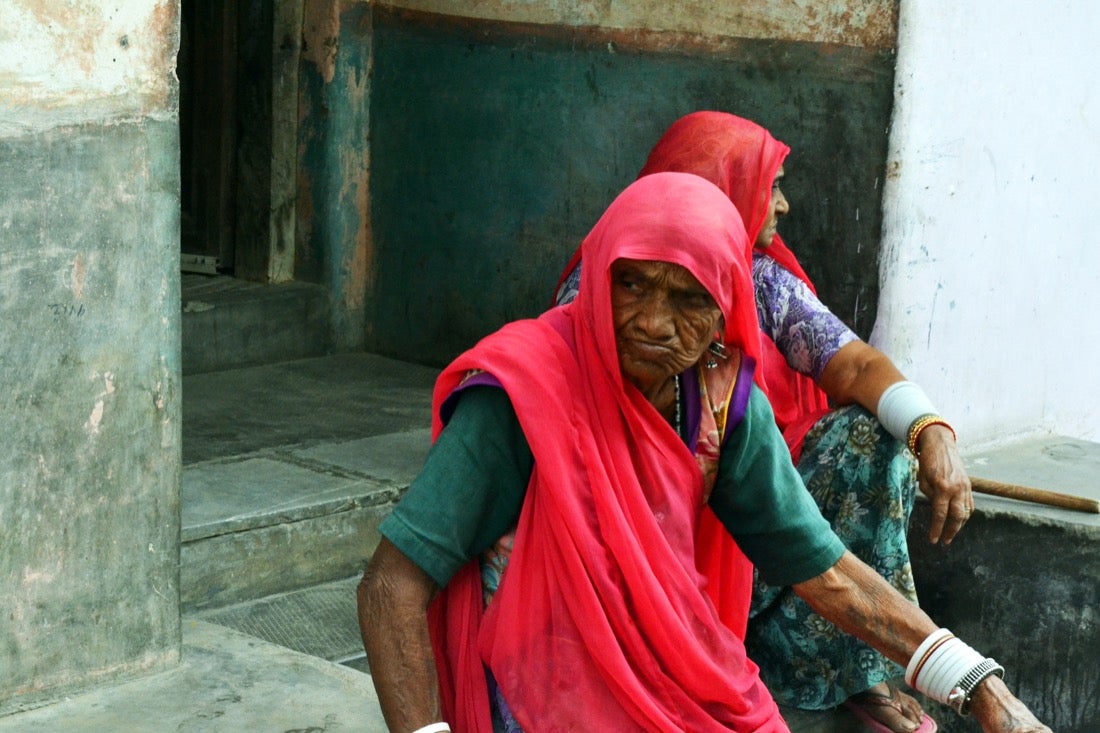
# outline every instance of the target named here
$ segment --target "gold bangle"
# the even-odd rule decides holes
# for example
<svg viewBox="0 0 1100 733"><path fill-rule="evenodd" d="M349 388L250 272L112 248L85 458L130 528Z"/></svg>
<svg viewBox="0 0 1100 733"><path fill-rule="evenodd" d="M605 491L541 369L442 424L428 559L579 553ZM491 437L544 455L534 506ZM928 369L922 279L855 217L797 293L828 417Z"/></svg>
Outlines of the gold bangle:
<svg viewBox="0 0 1100 733"><path fill-rule="evenodd" d="M918 418L912 422L909 428L907 438L907 444L910 451L914 456L919 457L920 454L918 446L919 438L924 429L932 425L941 425L947 428L952 434L957 441L957 436L953 428L941 417L935 414L926 414Z"/></svg>

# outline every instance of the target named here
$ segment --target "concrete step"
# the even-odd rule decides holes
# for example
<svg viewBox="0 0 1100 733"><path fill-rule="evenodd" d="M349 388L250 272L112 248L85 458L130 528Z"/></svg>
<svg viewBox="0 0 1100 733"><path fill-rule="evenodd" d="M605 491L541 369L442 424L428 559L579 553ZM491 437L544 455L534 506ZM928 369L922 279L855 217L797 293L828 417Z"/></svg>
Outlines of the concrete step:
<svg viewBox="0 0 1100 733"><path fill-rule="evenodd" d="M221 275L204 275L183 273L181 287L182 371L186 375L324 355L332 349L331 338L329 296L323 287L307 283L260 284Z"/></svg>
<svg viewBox="0 0 1100 733"><path fill-rule="evenodd" d="M224 626L297 651L350 667L362 672L369 672L357 621L356 590L360 575L297 590L217 609L191 614L190 618Z"/></svg>
<svg viewBox="0 0 1100 733"><path fill-rule="evenodd" d="M933 546L927 540L931 513L928 501L918 501L908 537L920 604L941 624L1006 667L1006 682L1051 728L1061 733L1095 733L1100 727L1100 514L1078 512L976 493L976 510L969 523L949 547ZM1100 444L1058 436L1043 436L963 455L969 475L1100 500ZM956 719L946 714L938 717L945 733L977 732L973 721Z"/></svg>
<svg viewBox="0 0 1100 733"><path fill-rule="evenodd" d="M436 370L365 354L348 354L184 377L183 466L181 488L181 603L185 612L220 607L351 576L362 571L378 540L376 526L418 471L430 444L430 393Z"/></svg>

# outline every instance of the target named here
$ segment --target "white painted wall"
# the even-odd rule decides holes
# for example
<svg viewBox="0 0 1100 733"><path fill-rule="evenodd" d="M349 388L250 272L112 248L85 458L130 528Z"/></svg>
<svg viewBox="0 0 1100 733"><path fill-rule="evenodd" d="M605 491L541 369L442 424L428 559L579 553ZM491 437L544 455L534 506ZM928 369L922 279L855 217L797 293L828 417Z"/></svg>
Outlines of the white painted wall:
<svg viewBox="0 0 1100 733"><path fill-rule="evenodd" d="M1022 0L901 0L895 114L890 143L890 171L884 193L884 222L879 317L870 341L894 358L908 377L921 384L958 429L963 450L1047 432L1100 442L1100 167L1100 81L1095 66L1100 25L1100 4L1092 0L1053 0L1039 4Z"/></svg>

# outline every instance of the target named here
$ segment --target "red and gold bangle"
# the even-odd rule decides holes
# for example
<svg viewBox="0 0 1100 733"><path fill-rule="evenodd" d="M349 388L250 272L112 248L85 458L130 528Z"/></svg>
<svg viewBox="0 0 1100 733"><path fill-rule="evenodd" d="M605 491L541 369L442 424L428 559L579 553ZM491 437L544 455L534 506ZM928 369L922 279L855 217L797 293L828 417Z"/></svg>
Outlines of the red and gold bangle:
<svg viewBox="0 0 1100 733"><path fill-rule="evenodd" d="M926 414L921 416L912 422L908 430L907 439L907 444L910 451L913 455L919 457L920 454L918 446L920 435L925 428L934 425L941 425L950 430L954 438L957 440L957 436L951 425L938 415L934 414Z"/></svg>

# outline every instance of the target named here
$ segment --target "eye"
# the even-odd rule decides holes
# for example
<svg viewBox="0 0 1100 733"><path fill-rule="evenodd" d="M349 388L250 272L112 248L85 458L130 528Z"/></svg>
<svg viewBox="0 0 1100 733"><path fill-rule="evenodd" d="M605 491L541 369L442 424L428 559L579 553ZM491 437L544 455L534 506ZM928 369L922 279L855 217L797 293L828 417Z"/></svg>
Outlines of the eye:
<svg viewBox="0 0 1100 733"><path fill-rule="evenodd" d="M643 286L642 278L636 273L628 270L624 270L619 272L615 280L615 284L622 290L629 293L635 293L640 292Z"/></svg>
<svg viewBox="0 0 1100 733"><path fill-rule="evenodd" d="M712 297L706 291L691 291L681 293L677 299L681 308L686 310L699 311L717 310L717 307Z"/></svg>

